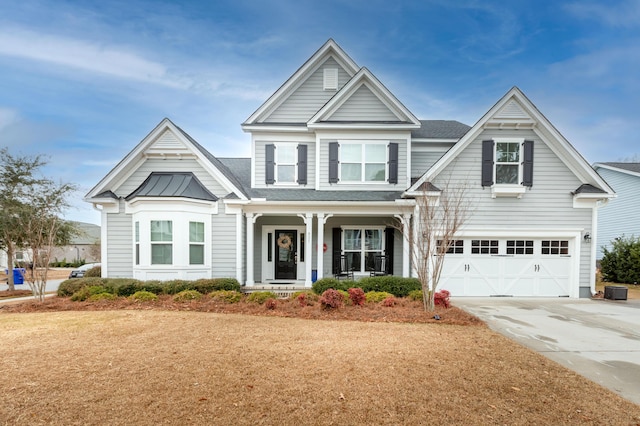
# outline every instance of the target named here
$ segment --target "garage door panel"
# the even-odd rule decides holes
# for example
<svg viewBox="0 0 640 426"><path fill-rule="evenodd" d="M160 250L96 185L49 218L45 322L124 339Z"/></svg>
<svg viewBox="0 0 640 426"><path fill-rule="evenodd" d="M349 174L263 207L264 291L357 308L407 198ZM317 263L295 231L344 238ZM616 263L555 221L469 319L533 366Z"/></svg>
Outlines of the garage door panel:
<svg viewBox="0 0 640 426"><path fill-rule="evenodd" d="M471 296L496 295L502 294L499 284L500 274L500 265L501 259L498 257L476 257L469 263L468 274L469 278L465 289L467 294Z"/></svg>

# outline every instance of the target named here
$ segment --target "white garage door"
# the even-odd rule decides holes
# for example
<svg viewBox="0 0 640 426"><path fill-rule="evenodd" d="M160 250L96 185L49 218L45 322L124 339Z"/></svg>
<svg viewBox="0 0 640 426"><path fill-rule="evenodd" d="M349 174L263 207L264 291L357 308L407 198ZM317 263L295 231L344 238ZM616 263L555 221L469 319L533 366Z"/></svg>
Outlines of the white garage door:
<svg viewBox="0 0 640 426"><path fill-rule="evenodd" d="M444 264L438 288L449 290L453 296L549 296L561 297L570 295L572 257L570 239L498 239L484 238L457 240L445 256Z"/></svg>

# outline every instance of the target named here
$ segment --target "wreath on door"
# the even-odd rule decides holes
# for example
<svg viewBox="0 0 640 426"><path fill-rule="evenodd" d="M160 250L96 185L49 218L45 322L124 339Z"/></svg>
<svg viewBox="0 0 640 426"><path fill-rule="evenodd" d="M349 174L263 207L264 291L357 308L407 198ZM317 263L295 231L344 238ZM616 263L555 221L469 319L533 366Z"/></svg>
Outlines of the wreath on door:
<svg viewBox="0 0 640 426"><path fill-rule="evenodd" d="M285 249L290 249L292 242L291 238L289 235L283 234L278 238L277 243L280 248Z"/></svg>

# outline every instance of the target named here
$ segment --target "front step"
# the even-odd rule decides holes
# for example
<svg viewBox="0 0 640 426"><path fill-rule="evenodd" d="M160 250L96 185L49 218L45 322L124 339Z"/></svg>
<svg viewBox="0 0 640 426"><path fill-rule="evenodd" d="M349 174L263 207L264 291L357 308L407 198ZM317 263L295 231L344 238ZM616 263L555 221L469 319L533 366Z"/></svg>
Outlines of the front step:
<svg viewBox="0 0 640 426"><path fill-rule="evenodd" d="M242 292L248 294L255 292L264 291L270 291L276 294L278 298L286 299L290 297L295 292L311 290L311 288L302 286L282 285L256 285L254 286L243 286L241 289Z"/></svg>

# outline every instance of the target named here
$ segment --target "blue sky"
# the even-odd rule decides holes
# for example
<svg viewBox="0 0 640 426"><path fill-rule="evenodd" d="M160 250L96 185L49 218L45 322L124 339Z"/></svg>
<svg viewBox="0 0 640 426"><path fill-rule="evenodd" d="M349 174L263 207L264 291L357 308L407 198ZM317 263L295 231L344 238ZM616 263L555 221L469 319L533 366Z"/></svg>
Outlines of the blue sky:
<svg viewBox="0 0 640 426"><path fill-rule="evenodd" d="M100 215L80 199L166 116L219 157L249 156L250 136L241 131L240 124L329 38L333 38L359 66L366 66L420 119L454 119L472 125L514 85L519 87L590 163L640 158L640 0L606 1L520 1L422 0L415 1L339 0L124 1L0 0L0 144L15 154L49 156L50 164L44 171L49 178L77 184L80 190L70 198L75 207L68 212L68 219L99 223Z"/></svg>

